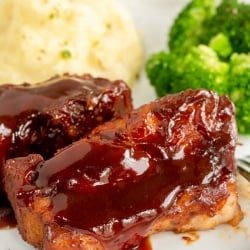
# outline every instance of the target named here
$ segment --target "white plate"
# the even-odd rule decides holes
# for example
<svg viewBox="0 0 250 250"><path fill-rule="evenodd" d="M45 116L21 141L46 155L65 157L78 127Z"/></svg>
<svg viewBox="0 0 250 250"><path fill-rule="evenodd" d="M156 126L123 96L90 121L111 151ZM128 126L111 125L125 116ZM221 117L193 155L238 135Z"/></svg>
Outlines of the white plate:
<svg viewBox="0 0 250 250"><path fill-rule="evenodd" d="M239 182L239 187L240 203L245 214L245 218L236 228L226 225L222 225L213 230L203 232L199 232L191 234L175 234L170 232L166 232L154 235L151 239L153 250L211 250L215 249L222 250L250 250L250 184L241 178ZM146 52L145 57L166 47L167 32L174 18L178 12L188 0L119 0L127 5L133 15L137 26L142 38ZM10 230L0 230L0 250L32 250L34 249L23 241L15 228ZM134 86L133 92L135 107L147 102L153 100L156 96L154 90L149 84L143 72L138 84ZM244 145L237 147L237 156L242 156L249 153L250 145L250 137L245 137L241 136L239 139Z"/></svg>

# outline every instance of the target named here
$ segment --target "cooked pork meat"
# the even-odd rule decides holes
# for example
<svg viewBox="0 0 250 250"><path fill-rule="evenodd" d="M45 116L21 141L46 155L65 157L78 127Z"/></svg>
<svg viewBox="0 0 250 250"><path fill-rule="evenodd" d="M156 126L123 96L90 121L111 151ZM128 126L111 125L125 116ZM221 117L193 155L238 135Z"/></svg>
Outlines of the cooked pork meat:
<svg viewBox="0 0 250 250"><path fill-rule="evenodd" d="M19 229L24 239L36 247L47 250L62 249L104 250L131 249L144 237L161 230L172 230L180 232L192 230L203 230L213 228L221 223L238 222L241 218L241 212L238 202L235 179L236 169L234 156L237 138L233 103L225 96L219 97L215 93L204 90L188 90L179 94L169 95L136 109L122 118L97 126L89 135L59 152L48 161L36 154L8 160L4 170L4 185L17 217Z"/></svg>
<svg viewBox="0 0 250 250"><path fill-rule="evenodd" d="M27 83L22 86L8 85L0 85L0 162L3 164L5 160L11 158L19 156L24 156L30 153L37 153L42 155L46 159L50 158L57 150L70 144L74 141L79 139L100 123L107 121L111 119L120 117L132 109L132 103L130 90L124 82L120 81L112 82L108 80L100 78L95 78L89 75L78 76L74 75L66 75L53 78L45 82L35 86L29 86Z"/></svg>

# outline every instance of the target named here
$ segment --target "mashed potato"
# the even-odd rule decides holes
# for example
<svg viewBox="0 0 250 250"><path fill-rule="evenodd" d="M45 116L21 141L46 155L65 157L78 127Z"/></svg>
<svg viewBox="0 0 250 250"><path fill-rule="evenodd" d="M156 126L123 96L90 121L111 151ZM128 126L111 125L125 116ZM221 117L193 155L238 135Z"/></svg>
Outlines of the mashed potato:
<svg viewBox="0 0 250 250"><path fill-rule="evenodd" d="M24 82L29 82L31 83L43 81L56 74L69 73L73 73L80 74L87 73L112 79L122 79L131 84L137 75L141 65L142 59L142 52L141 43L130 16L121 4L114 0L34 0L36 1L26 0L19 1L13 0L2 0L0 4L0 82L18 84Z"/></svg>

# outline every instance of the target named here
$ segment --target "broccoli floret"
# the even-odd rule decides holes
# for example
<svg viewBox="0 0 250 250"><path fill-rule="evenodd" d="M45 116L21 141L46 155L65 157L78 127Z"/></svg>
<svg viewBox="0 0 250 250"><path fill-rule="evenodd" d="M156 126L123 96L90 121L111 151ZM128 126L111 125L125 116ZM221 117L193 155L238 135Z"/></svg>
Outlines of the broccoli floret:
<svg viewBox="0 0 250 250"><path fill-rule="evenodd" d="M226 42L226 50L231 47L231 51L227 51L225 56L225 47L221 46L219 50L215 50L223 59L228 58L230 54L234 52L241 53L247 53L250 49L250 5L236 0L224 0L218 5L216 0L193 0L183 9L177 17L172 26L169 33L169 37L168 46L171 51L177 51L184 52L194 46L201 44L209 45L214 43L216 41L217 43ZM223 38L223 40L219 39Z"/></svg>
<svg viewBox="0 0 250 250"><path fill-rule="evenodd" d="M208 44L212 38L216 36L220 33L222 33L229 38L228 39L232 47L232 52L243 53L247 53L250 49L250 5L236 0L223 0L221 4L216 8L216 13L205 20L203 24L203 33L200 38L200 43Z"/></svg>
<svg viewBox="0 0 250 250"><path fill-rule="evenodd" d="M146 64L146 71L149 79L152 79L151 83L154 85L156 92L158 96L162 96L166 93L172 92L169 84L162 84L163 82L168 83L172 81L172 79L173 75L168 73L172 71L171 70L172 61L174 62L172 58L172 54L169 53L165 51L163 51L156 54L153 54L148 60Z"/></svg>
<svg viewBox="0 0 250 250"><path fill-rule="evenodd" d="M216 0L193 0L185 7L177 17L174 22L170 30L169 36L169 40L168 45L170 50L181 51L185 52L188 49L199 44L200 44L200 37L203 32L203 22L213 16L215 12L216 6L217 8Z"/></svg>
<svg viewBox="0 0 250 250"><path fill-rule="evenodd" d="M222 33L219 33L211 39L209 43L209 47L210 47L222 58L227 59L231 54L233 50L230 42L227 36Z"/></svg>
<svg viewBox="0 0 250 250"><path fill-rule="evenodd" d="M177 76L172 83L172 92L178 92L184 89L190 88L195 89L200 88L211 89L219 93L219 94L223 94L227 92L227 75L229 67L228 64L221 61L220 60L215 52L210 48L204 45L200 45L193 48L186 54L182 57L178 56L177 60L179 61L178 66L175 70L174 74L172 77L173 79L175 74ZM174 67L173 63L171 67Z"/></svg>
<svg viewBox="0 0 250 250"><path fill-rule="evenodd" d="M167 93L173 93L190 88L193 89L202 88L212 90L220 94L227 94L235 104L236 108L236 117L240 133L250 134L250 4L243 3L236 0L221 0L219 5L217 0L192 0L182 11L174 22L169 34L169 49L161 52L150 57L146 64L146 73L151 83L155 88L158 95L161 96Z"/></svg>
<svg viewBox="0 0 250 250"><path fill-rule="evenodd" d="M213 90L220 94L227 94L235 104L236 108L236 118L239 132L243 134L250 134L250 53L246 54L233 53L229 62L225 62L220 59L219 58L214 50L207 46L203 45L191 48L188 53L180 55L179 53L161 52L150 57L146 65L146 71L151 83L155 88L159 96L162 96L167 93L175 93L189 88L194 89L203 88Z"/></svg>
<svg viewBox="0 0 250 250"><path fill-rule="evenodd" d="M207 46L203 45L201 45L192 48L187 54L171 53L163 52L151 56L146 65L146 71L152 85L154 85L158 95L163 95L166 93L174 93L188 88L195 89L199 88L212 89L217 92L223 94L227 92L227 80L229 65L221 61L213 50Z"/></svg>
<svg viewBox="0 0 250 250"><path fill-rule="evenodd" d="M228 94L231 99L235 104L236 108L236 116L238 127L239 132L245 134L250 132L250 53L246 54L240 54L234 53L230 58L229 81L229 89Z"/></svg>

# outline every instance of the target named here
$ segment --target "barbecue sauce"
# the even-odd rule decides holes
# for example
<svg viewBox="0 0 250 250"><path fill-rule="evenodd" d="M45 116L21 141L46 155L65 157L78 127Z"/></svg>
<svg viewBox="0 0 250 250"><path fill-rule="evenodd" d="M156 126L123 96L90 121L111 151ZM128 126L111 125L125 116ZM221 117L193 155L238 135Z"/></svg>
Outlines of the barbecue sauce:
<svg viewBox="0 0 250 250"><path fill-rule="evenodd" d="M217 203L228 196L228 191L225 183L232 175L235 167L234 162L234 153L236 142L235 122L233 117L234 109L230 101L225 97L220 98L211 92L201 90L197 91L188 91L181 94L163 98L135 110L121 121L99 127L87 137L62 150L52 158L46 161L42 160L26 172L24 180L24 185L18 189L18 199L26 207L38 195L50 197L54 221L62 227L70 228L97 238L102 242L106 249L112 250L117 249L127 250L139 245L155 221L165 215L173 216L181 212L176 203L186 189L193 193L193 202L202 203L203 212L210 216L215 215Z"/></svg>
<svg viewBox="0 0 250 250"><path fill-rule="evenodd" d="M111 82L108 80L100 78L94 78L89 75L79 76L65 75L52 78L44 83L31 86L26 83L20 86L8 84L0 86L0 179L2 179L2 164L7 159L21 156L25 156L31 153L37 153L42 155L46 159L52 157L57 150L68 145L81 137L99 124L114 118L118 118L131 110L132 106L130 91L126 84L121 81ZM9 221L6 216L0 218L0 223L5 224ZM0 201L0 208L4 205L2 199ZM0 193L3 188L0 180ZM10 224L13 224L12 219L10 219Z"/></svg>
<svg viewBox="0 0 250 250"><path fill-rule="evenodd" d="M26 84L18 86L8 84L0 86L0 164L1 164L7 159L21 156L25 156L31 153L37 153L42 155L46 159L52 157L57 150L68 145L74 141L80 138L99 124L114 118L118 118L131 110L132 106L130 91L126 84L121 81L111 82L105 79L99 78L94 78L89 75L77 76L64 75L53 78L44 83L33 86ZM0 178L2 170L0 165Z"/></svg>

